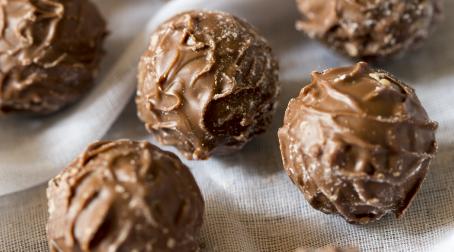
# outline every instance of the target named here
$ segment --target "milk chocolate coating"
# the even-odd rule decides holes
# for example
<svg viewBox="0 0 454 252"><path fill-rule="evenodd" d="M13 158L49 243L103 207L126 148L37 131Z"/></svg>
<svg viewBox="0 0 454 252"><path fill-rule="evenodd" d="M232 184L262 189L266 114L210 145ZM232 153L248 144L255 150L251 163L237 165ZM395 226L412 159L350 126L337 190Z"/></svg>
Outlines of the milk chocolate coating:
<svg viewBox="0 0 454 252"><path fill-rule="evenodd" d="M319 39L339 51L352 57L369 58L380 58L402 54L406 51L417 46L430 35L430 31L442 16L442 0L367 0L363 1L343 0L297 0L298 7L303 15L303 19L297 23L297 29L304 31L311 37Z"/></svg>
<svg viewBox="0 0 454 252"><path fill-rule="evenodd" d="M266 40L245 22L227 13L202 11L192 11L175 16L160 26L152 35L150 46L141 59L139 67L137 101L138 114L148 130L163 144L176 146L188 159L207 159L211 154L227 153L240 148L254 136L264 132L272 120L279 91L278 80L278 65Z"/></svg>
<svg viewBox="0 0 454 252"><path fill-rule="evenodd" d="M350 223L363 224L378 220L387 214L392 213L399 217L404 213L422 184L437 149L435 135L438 124L430 120L412 88L385 72L371 69L366 63L362 62L350 67L335 68L320 73L314 71L312 83L305 87L297 98L291 100L287 109L283 126L278 133L284 166L292 180L300 189L313 207L325 213L337 213Z"/></svg>
<svg viewBox="0 0 454 252"><path fill-rule="evenodd" d="M48 114L76 101L93 86L93 76L103 53L102 43L106 34L106 24L95 6L89 0L35 0L11 1L0 1L0 114L19 112L24 112L34 114Z"/></svg>
<svg viewBox="0 0 454 252"><path fill-rule="evenodd" d="M204 208L202 195L193 177L187 167L173 154L165 152L146 142L137 142L122 140L113 142L99 142L92 145L59 175L49 182L47 193L49 202L49 219L47 227L50 250L56 252L70 252L170 251L182 252L199 250L196 238L201 227Z"/></svg>

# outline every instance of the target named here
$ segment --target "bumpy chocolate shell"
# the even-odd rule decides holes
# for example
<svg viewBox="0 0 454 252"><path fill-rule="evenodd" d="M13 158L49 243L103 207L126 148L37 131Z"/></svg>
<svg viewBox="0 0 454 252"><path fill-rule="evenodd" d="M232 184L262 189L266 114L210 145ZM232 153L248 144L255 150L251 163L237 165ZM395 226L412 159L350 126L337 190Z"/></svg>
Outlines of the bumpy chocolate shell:
<svg viewBox="0 0 454 252"><path fill-rule="evenodd" d="M31 114L46 114L54 112L76 101L92 87L93 79L103 52L102 44L106 34L106 24L94 4L87 0L9 0L0 2L0 114L19 112L25 112Z"/></svg>
<svg viewBox="0 0 454 252"><path fill-rule="evenodd" d="M49 202L49 219L47 227L50 250L55 252L156 251L198 251L198 245L196 238L201 227L204 210L204 202L200 191L188 168L173 154L165 152L146 142L135 142L123 140L112 142L100 142L92 145L59 175L49 182L47 193Z"/></svg>
<svg viewBox="0 0 454 252"><path fill-rule="evenodd" d="M292 99L288 106L282 128L278 132L284 166L293 182L300 188L306 198L313 207L326 213L337 213L351 223L364 224L378 220L387 214L392 213L399 217L405 212L424 180L437 149L435 134L438 124L431 121L412 88L385 72L372 69L365 63L361 62L351 67L334 68L320 73L314 71L312 83L305 87L297 98Z"/></svg>
<svg viewBox="0 0 454 252"><path fill-rule="evenodd" d="M319 39L339 51L352 57L369 58L380 58L399 55L417 46L430 35L432 29L442 16L442 0L367 0L363 1L343 0L297 0L297 4L303 16L302 20L297 23L297 28L307 33L310 37Z"/></svg>
<svg viewBox="0 0 454 252"><path fill-rule="evenodd" d="M240 148L254 136L264 132L272 120L279 91L278 80L278 65L266 40L261 36L247 23L227 13L203 11L191 11L176 16L161 25L152 35L150 45L140 61L138 79L138 90L136 99L139 117L146 124L146 128L163 144L176 146L188 159L206 159L213 154L224 154Z"/></svg>

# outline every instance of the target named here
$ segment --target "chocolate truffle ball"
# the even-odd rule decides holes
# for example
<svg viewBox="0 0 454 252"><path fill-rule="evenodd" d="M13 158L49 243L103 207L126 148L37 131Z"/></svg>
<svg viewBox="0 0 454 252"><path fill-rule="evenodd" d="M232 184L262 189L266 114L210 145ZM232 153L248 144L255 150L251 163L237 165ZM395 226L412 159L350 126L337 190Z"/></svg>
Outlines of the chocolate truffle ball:
<svg viewBox="0 0 454 252"><path fill-rule="evenodd" d="M383 71L371 69L367 64L362 62L350 67L335 68L320 73L314 71L312 83L305 87L297 98L291 100L287 109L283 126L278 132L284 167L292 180L300 189L313 207L325 213L337 213L350 223L363 224L378 220L387 214L392 213L399 217L405 212L425 178L431 161L434 157L437 147L435 136L437 123L431 121L416 95L414 90L391 75Z"/></svg>
<svg viewBox="0 0 454 252"><path fill-rule="evenodd" d="M0 8L1 13L0 28L0 114L19 112L25 112L31 114L46 114L54 112L76 101L92 87L94 74L103 53L102 43L106 34L106 24L94 4L87 0L25 0L21 1L0 1Z"/></svg>
<svg viewBox="0 0 454 252"><path fill-rule="evenodd" d="M114 142L100 142L92 145L59 175L49 182L47 193L49 202L48 240L51 251L58 252L75 251L79 252L130 251L197 251L198 245L196 238L201 227L204 208L204 204L201 193L193 177L187 167L173 154L165 152L146 142L135 142L123 140Z"/></svg>
<svg viewBox="0 0 454 252"><path fill-rule="evenodd" d="M264 132L272 120L279 91L278 80L278 65L266 40L244 21L226 13L203 11L193 11L177 15L161 25L152 35L150 46L141 59L139 67L137 99L138 114L148 130L163 144L176 146L188 159L207 159L213 154L225 154L240 148L254 136Z"/></svg>
<svg viewBox="0 0 454 252"><path fill-rule="evenodd" d="M422 41L428 37L432 29L442 16L442 0L365 0L361 1L341 0L297 0L298 7L303 15L303 19L297 23L297 29L304 31L311 37L319 39L339 51L352 57L369 58L380 58L397 55L417 46Z"/></svg>

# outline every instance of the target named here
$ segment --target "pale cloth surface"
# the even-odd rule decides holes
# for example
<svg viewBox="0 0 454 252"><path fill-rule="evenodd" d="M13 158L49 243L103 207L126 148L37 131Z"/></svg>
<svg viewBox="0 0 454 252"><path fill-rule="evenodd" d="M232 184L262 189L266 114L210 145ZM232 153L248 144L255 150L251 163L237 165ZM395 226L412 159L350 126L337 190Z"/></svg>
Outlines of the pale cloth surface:
<svg viewBox="0 0 454 252"><path fill-rule="evenodd" d="M269 132L253 141L237 154L201 162L187 162L202 189L206 203L206 213L201 240L203 251L292 251L298 247L321 247L331 244L350 247L355 245L365 251L454 251L454 240L448 240L454 231L454 53L452 49L454 37L454 1L447 0L445 9L448 14L444 23L424 47L399 60L383 63L381 67L391 72L416 88L417 92L432 118L440 123L438 135L440 150L427 179L408 213L400 220L388 217L375 224L364 226L349 225L339 217L326 215L312 209L305 201L301 193L292 184L283 170L277 142L276 132L282 121L283 112L289 99L297 95L300 89L310 81L310 72L353 62L337 56L316 42L309 40L292 28L297 15L293 0L202 0L198 1L176 0L160 10L150 28L173 13L188 8L215 8L229 11L249 20L268 38L280 60L282 92L281 103L273 125ZM55 174L90 142L101 137L127 101L134 88L134 69L138 56L147 42L144 36L138 40L107 81L103 81L81 104L57 116L62 118L49 118L49 124L16 119L0 122L0 194L17 190L41 183ZM0 198L0 251L46 251L45 225L47 216L45 186L39 186L29 190ZM111 35L105 69L110 68L133 35L145 27L146 20L154 14L161 2L146 0L125 1L121 0L97 0L110 21ZM109 139L127 138L151 140L136 116L135 105L131 101L105 137ZM31 129L35 132L18 135L16 131ZM97 99L96 92L106 95ZM94 116L94 120L86 121L87 116ZM66 136L66 141L61 142L62 134ZM57 160L54 153L59 153Z"/></svg>

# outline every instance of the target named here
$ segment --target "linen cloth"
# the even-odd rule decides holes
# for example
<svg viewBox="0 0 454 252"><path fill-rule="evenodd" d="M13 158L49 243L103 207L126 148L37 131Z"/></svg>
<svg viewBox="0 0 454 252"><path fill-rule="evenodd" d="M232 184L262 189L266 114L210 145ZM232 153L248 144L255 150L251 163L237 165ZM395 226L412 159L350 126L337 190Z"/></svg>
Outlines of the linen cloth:
<svg viewBox="0 0 454 252"><path fill-rule="evenodd" d="M452 48L454 33L454 1L447 0L445 6L446 20L421 49L410 53L401 59L382 63L378 66L394 74L415 88L432 119L440 123L438 134L440 149L422 189L406 215L400 221L390 216L377 223L365 226L350 225L339 217L321 213L311 208L283 170L278 146L276 133L282 121L285 108L290 98L296 96L304 85L310 82L310 71L354 63L339 56L294 30L294 23L298 16L293 0L175 0L167 4L156 0L97 0L96 2L109 20L111 35L107 44L107 54L99 84L82 102L63 112L43 120L15 118L0 122L0 194L5 194L43 183L56 174L91 142L99 138L112 139L127 138L153 141L137 118L134 104L130 98L135 86L135 66L148 41L149 32L159 23L173 14L186 9L217 9L230 12L246 19L257 27L269 40L280 62L282 93L276 117L270 130L247 145L242 151L230 156L215 158L209 161L186 161L202 190L206 203L206 214L200 240L203 251L292 251L299 247L321 247L331 244L350 247L355 246L367 251L454 251L454 221L454 52ZM45 197L45 184L31 189L0 198L0 251L47 251L45 228L47 216L47 201ZM121 112L112 129L110 126Z"/></svg>

